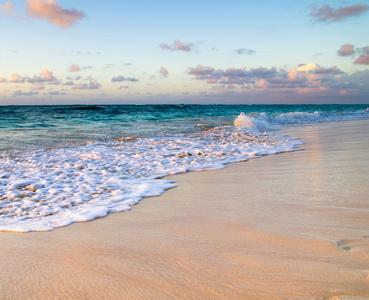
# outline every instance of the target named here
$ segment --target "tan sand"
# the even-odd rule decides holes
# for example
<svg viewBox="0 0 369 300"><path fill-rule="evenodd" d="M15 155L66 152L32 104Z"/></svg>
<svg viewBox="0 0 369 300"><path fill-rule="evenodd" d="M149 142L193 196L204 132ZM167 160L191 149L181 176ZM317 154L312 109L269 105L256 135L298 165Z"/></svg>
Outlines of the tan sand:
<svg viewBox="0 0 369 300"><path fill-rule="evenodd" d="M369 120L323 124L284 129L283 133L304 139L303 151L270 156L230 165L225 170L189 173L170 177L180 186L167 192L162 196L145 199L130 212L118 213L90 222L79 223L49 232L18 233L0 232L0 299L9 299L327 299L364 299L369 293Z"/></svg>

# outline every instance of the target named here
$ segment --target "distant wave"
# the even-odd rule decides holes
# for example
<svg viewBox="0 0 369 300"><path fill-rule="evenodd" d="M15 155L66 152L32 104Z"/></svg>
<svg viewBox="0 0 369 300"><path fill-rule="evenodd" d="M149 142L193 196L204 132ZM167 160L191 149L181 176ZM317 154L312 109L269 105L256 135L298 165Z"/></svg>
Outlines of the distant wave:
<svg viewBox="0 0 369 300"><path fill-rule="evenodd" d="M263 131L274 130L279 129L279 125L305 124L323 122L325 122L365 119L369 118L369 107L365 110L359 111L345 111L337 112L317 111L312 113L308 112L292 112L284 113L276 115L268 115L264 113L252 114L247 115L243 112L235 118L234 122L234 126L247 127L254 130Z"/></svg>
<svg viewBox="0 0 369 300"><path fill-rule="evenodd" d="M68 109L78 110L87 111L97 111L104 110L104 107L100 106L71 106L73 107L68 107Z"/></svg>

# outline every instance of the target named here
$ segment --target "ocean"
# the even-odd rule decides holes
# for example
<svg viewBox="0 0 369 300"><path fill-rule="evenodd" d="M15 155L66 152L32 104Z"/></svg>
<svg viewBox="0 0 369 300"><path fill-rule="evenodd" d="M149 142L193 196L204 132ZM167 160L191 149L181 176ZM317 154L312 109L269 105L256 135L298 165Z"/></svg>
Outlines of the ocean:
<svg viewBox="0 0 369 300"><path fill-rule="evenodd" d="M165 190L176 186L175 182L164 179L166 175L195 171L211 170L224 168L227 164L279 153L300 150L303 143L298 137L287 137L279 134L279 129L285 126L304 126L316 123L363 119L369 118L369 105L71 105L67 106L0 106L0 230L24 232L50 230L76 222L92 220L112 212L127 211L145 197L161 195Z"/></svg>

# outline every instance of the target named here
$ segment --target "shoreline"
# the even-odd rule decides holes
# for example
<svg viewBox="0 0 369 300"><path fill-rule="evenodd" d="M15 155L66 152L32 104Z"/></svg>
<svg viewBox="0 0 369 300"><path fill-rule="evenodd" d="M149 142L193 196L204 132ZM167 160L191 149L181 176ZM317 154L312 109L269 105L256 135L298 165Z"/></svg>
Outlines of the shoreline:
<svg viewBox="0 0 369 300"><path fill-rule="evenodd" d="M116 213L88 222L77 223L51 231L24 233L0 232L0 267L2 271L0 299L61 299L65 298L156 299L281 299L308 299L369 297L369 206L367 202L369 175L369 151L368 120L323 123L298 127L287 127L276 133L301 138L306 144L299 147L306 150L266 156L244 162L230 164L223 170L184 173L165 177L176 182L178 187L168 190L162 196L145 198L129 212Z"/></svg>

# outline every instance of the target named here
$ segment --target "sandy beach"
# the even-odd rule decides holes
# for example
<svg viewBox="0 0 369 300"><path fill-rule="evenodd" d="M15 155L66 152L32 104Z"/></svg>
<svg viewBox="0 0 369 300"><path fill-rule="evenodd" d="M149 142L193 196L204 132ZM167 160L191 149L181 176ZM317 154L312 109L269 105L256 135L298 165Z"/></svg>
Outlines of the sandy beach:
<svg viewBox="0 0 369 300"><path fill-rule="evenodd" d="M300 147L304 150L263 157L229 165L224 170L187 173L169 177L179 185L160 196L144 199L129 212L117 213L89 222L76 223L53 231L24 233L0 232L0 299L363 299L369 295L369 120L334 122L307 126L286 128L277 133L300 138L306 143Z"/></svg>

